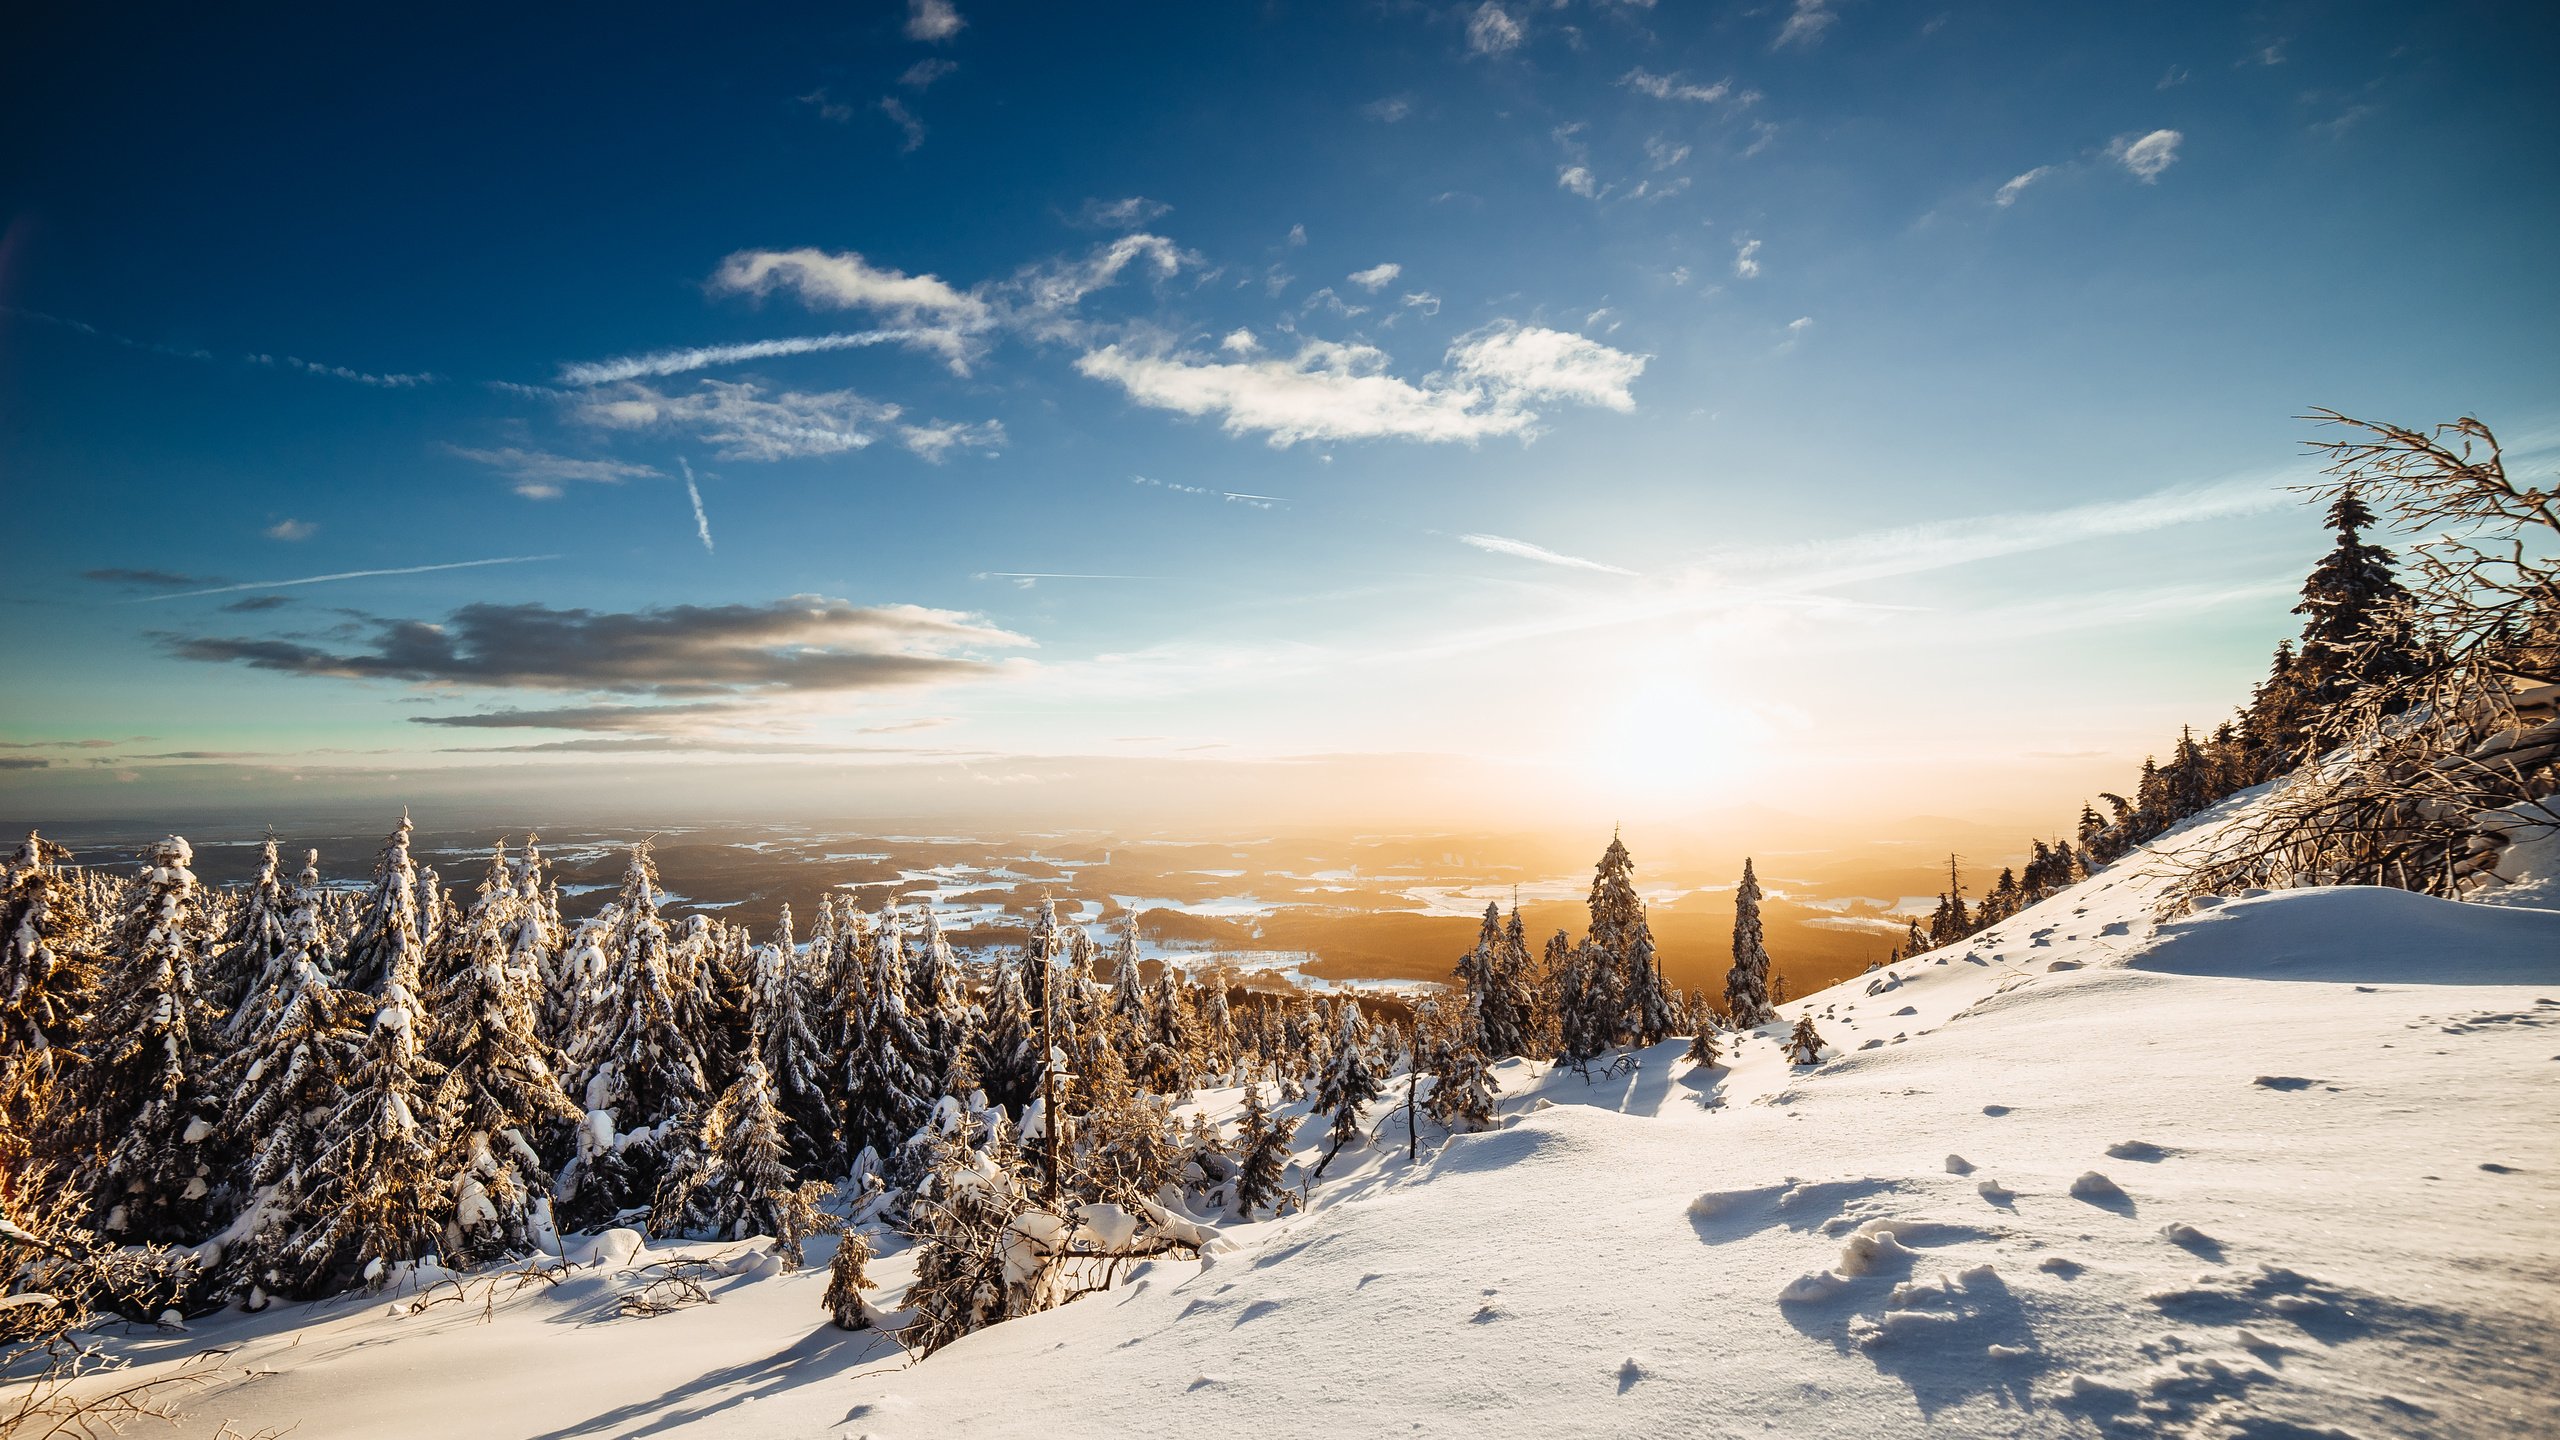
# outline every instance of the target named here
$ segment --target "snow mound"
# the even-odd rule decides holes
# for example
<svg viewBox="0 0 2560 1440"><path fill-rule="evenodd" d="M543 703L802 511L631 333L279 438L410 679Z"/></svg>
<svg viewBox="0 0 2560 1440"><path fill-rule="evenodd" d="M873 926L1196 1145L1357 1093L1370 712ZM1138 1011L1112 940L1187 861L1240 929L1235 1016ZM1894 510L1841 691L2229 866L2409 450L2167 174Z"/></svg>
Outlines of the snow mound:
<svg viewBox="0 0 2560 1440"><path fill-rule="evenodd" d="M2232 900L2192 917L2163 925L2155 942L2130 964L2137 969L2184 975L2346 983L2454 985L2544 984L2560 982L2560 911L2459 903L2392 889L2335 887L2280 892Z"/></svg>

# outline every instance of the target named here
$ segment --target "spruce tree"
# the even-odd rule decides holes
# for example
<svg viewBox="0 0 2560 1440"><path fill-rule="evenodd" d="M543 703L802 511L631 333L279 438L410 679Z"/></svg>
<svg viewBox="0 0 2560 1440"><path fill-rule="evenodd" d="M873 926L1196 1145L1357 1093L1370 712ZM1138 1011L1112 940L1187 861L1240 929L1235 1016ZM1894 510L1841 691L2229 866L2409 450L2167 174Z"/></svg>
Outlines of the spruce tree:
<svg viewBox="0 0 2560 1440"><path fill-rule="evenodd" d="M1245 1108L1239 1135L1240 1162L1236 1190L1237 1216L1243 1220L1253 1220L1256 1211L1274 1207L1285 1192L1285 1173L1291 1154L1289 1127L1275 1119L1258 1082L1245 1086Z"/></svg>
<svg viewBox="0 0 2560 1440"><path fill-rule="evenodd" d="M759 1234L771 1236L786 1269L796 1269L803 1261L802 1239L831 1223L816 1208L825 1183L799 1181L789 1162L782 1120L764 1064L752 1057L675 1153L677 1157L661 1185L651 1219L654 1232L736 1240Z"/></svg>
<svg viewBox="0 0 2560 1440"><path fill-rule="evenodd" d="M443 1074L428 1053L429 1019L414 990L419 982L414 951L391 945L381 952L393 967L380 977L373 1014L336 1109L328 1116L307 1174L304 1225L281 1247L274 1263L282 1290L303 1296L327 1293L359 1280L377 1286L389 1280L391 1266L424 1258L437 1248L450 1207L436 1162L439 1146L433 1098Z"/></svg>
<svg viewBox="0 0 2560 1440"><path fill-rule="evenodd" d="M426 943L418 895L419 875L409 852L413 826L405 810L396 828L386 840L377 862L374 878L363 899L361 915L340 966L343 982L354 989L376 994L395 970L417 976Z"/></svg>
<svg viewBox="0 0 2560 1440"><path fill-rule="evenodd" d="M216 949L215 974L205 986L209 1001L232 1016L225 1034L239 1035L242 1017L252 1009L247 997L276 986L286 946L285 928L294 901L279 874L278 839L271 832L263 840L258 871L238 905Z"/></svg>
<svg viewBox="0 0 2560 1440"><path fill-rule="evenodd" d="M219 1105L208 1084L219 1057L215 1014L198 991L197 974L212 936L202 888L191 871L192 850L182 838L171 836L153 845L89 1024L68 1135L79 1137L78 1180L103 1233L125 1241L194 1241L209 1229L216 1201L214 1155L205 1142L219 1135L212 1121Z"/></svg>
<svg viewBox="0 0 2560 1440"><path fill-rule="evenodd" d="M1726 1009L1735 1025L1747 1031L1776 1019L1769 996L1768 984L1771 961L1767 952L1759 906L1763 895L1749 857L1736 890L1731 963L1726 982Z"/></svg>
<svg viewBox="0 0 2560 1440"><path fill-rule="evenodd" d="M599 1218L653 1193L663 1162L658 1147L693 1125L713 1097L704 1045L713 1032L697 991L686 983L658 905L656 877L647 844L633 846L624 882L608 922L592 935L595 965L573 1062L572 1093L590 1113L570 1186L585 1214Z"/></svg>
<svg viewBox="0 0 2560 1440"><path fill-rule="evenodd" d="M517 940L534 922L523 914L526 902L501 841L473 908L438 949L441 971L432 988L433 1056L445 1071L435 1102L439 1123L448 1128L440 1166L454 1216L446 1252L451 1259L474 1260L529 1247L554 1231L549 1212L549 1173L537 1154L535 1140L545 1129L575 1122L583 1112L568 1098L550 1052L538 1037L539 974L517 962Z"/></svg>
<svg viewBox="0 0 2560 1440"><path fill-rule="evenodd" d="M2337 536L2334 545L2307 577L2296 613L2305 616L2300 657L2314 705L2325 709L2342 705L2370 685L2415 675L2419 668L2418 652L2407 630L2408 593L2394 576L2391 551L2363 541L2361 532L2376 519L2351 485L2342 489L2324 517Z"/></svg>
<svg viewBox="0 0 2560 1440"><path fill-rule="evenodd" d="M1475 997L1467 996L1464 1008L1451 1021L1431 1027L1426 1039L1418 1027L1418 1040L1427 1050L1427 1068L1435 1083L1428 1104L1434 1120L1454 1132L1484 1129L1493 1121L1498 1094L1481 1045L1482 1019Z"/></svg>
<svg viewBox="0 0 2560 1440"><path fill-rule="evenodd" d="M1792 1062L1799 1066L1818 1063L1826 1043L1815 1029L1810 1012L1800 1016L1784 1047Z"/></svg>
<svg viewBox="0 0 2560 1440"><path fill-rule="evenodd" d="M763 1066L783 1121L787 1151L794 1174L805 1176L840 1174L845 1159L836 1125L830 1083L831 1060L809 1012L807 988L794 949L790 907L783 905L774 942L756 951L756 981L750 1023L754 1056Z"/></svg>
<svg viewBox="0 0 2560 1440"><path fill-rule="evenodd" d="M31 1099L35 1088L59 1077L67 1049L80 1039L80 1019L90 1005L100 968L79 940L88 925L80 905L80 888L55 867L66 852L32 832L7 867L0 893L0 1097Z"/></svg>
<svg viewBox="0 0 2560 1440"><path fill-rule="evenodd" d="M1588 900L1589 922L1584 943L1595 953L1596 976L1585 981L1584 999L1591 1028L1588 1038L1600 1042L1591 1053L1617 1046L1639 1030L1639 1010L1658 981L1649 961L1639 965L1639 950L1651 956L1649 920L1633 881L1632 859L1620 836L1613 833L1612 841L1597 865Z"/></svg>
<svg viewBox="0 0 2560 1440"><path fill-rule="evenodd" d="M1381 1095L1382 1083L1369 1056L1362 1013L1355 999L1345 1007L1333 1037L1333 1048L1310 1106L1311 1113L1329 1113L1332 1118L1327 1130L1328 1146L1314 1173L1318 1179L1343 1147L1360 1133L1363 1107Z"/></svg>
<svg viewBox="0 0 2560 1440"><path fill-rule="evenodd" d="M1018 1113L1034 1099L1039 1085L1038 1021L1028 1005L1022 970L1033 963L1028 953L1011 963L1000 963L995 983L983 1007L983 1023L972 1038L978 1076L990 1100Z"/></svg>
<svg viewBox="0 0 2560 1440"><path fill-rule="evenodd" d="M849 1148L869 1147L883 1158L893 1156L930 1113L939 1075L927 1069L930 1053L928 1040L906 1007L904 936L894 911L885 920L872 948L872 963L860 996L862 1004L844 1084L849 1099L845 1142Z"/></svg>

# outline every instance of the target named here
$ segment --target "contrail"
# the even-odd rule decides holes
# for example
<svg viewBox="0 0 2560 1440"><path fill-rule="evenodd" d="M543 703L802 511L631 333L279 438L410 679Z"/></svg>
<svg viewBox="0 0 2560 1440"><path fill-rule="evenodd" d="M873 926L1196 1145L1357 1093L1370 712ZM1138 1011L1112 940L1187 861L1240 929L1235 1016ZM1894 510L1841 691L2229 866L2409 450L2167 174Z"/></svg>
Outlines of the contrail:
<svg viewBox="0 0 2560 1440"><path fill-rule="evenodd" d="M909 329L888 329L667 350L561 366L559 383L581 388L638 378L664 376L758 359L840 350L915 339L920 332Z"/></svg>
<svg viewBox="0 0 2560 1440"><path fill-rule="evenodd" d="M139 598L125 603L147 603L184 598L193 598L253 590L266 590L364 578L407 575L499 565L538 562L563 558L557 554L496 558L413 566L361 570L287 579L227 585Z"/></svg>
<svg viewBox="0 0 2560 1440"><path fill-rule="evenodd" d="M714 553L714 545L702 499L688 460L679 456L679 461L692 507L699 537L707 553Z"/></svg>

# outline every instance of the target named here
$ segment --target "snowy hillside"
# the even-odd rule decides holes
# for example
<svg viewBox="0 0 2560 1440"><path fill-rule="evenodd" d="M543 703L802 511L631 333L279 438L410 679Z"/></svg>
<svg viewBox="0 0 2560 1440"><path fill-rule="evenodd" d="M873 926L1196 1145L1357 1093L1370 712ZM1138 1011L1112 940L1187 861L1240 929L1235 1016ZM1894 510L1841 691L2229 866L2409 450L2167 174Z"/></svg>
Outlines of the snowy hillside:
<svg viewBox="0 0 2560 1440"><path fill-rule="evenodd" d="M1817 1067L1788 1065L1769 1026L1719 1069L1688 1066L1675 1040L1594 1078L1510 1062L1501 1129L1448 1140L1430 1129L1409 1165L1401 1110L1373 1110L1375 1142L1337 1161L1305 1213L1229 1229L1203 1260L1152 1263L1119 1289L973 1335L914 1365L879 1332L834 1330L820 1309L830 1240L812 1242L810 1269L778 1275L746 1245L654 1244L630 1262L612 1252L557 1285L481 1283L452 1304L380 1295L221 1316L124 1346L150 1364L227 1346L228 1378L190 1401L189 1434L289 1425L308 1436L1035 1436L1193 1434L2493 1435L2560 1431L2560 1360L2550 1342L2560 1270L2551 1098L2560 1052L2560 910L2455 904L2388 890L2313 890L2229 898L2188 918L2157 922L2160 861L2137 856L1969 941L1795 1002L1834 1047ZM617 1313L643 1262L678 1255L733 1257L707 1303L648 1319ZM887 1238L873 1278L896 1284L906 1271Z"/></svg>

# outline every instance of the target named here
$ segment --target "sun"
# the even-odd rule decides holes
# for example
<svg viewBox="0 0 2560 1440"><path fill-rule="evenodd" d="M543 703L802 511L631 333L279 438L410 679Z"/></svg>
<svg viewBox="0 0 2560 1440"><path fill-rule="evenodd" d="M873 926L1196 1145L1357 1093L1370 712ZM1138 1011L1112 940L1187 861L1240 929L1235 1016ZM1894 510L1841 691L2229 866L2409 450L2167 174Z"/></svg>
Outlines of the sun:
<svg viewBox="0 0 2560 1440"><path fill-rule="evenodd" d="M1560 759L1563 779L1590 800L1627 815L1689 809L1729 797L1766 761L1774 739L1772 728L1753 708L1715 690L1711 683L1690 676L1666 675L1651 679L1600 708L1577 731Z"/></svg>

